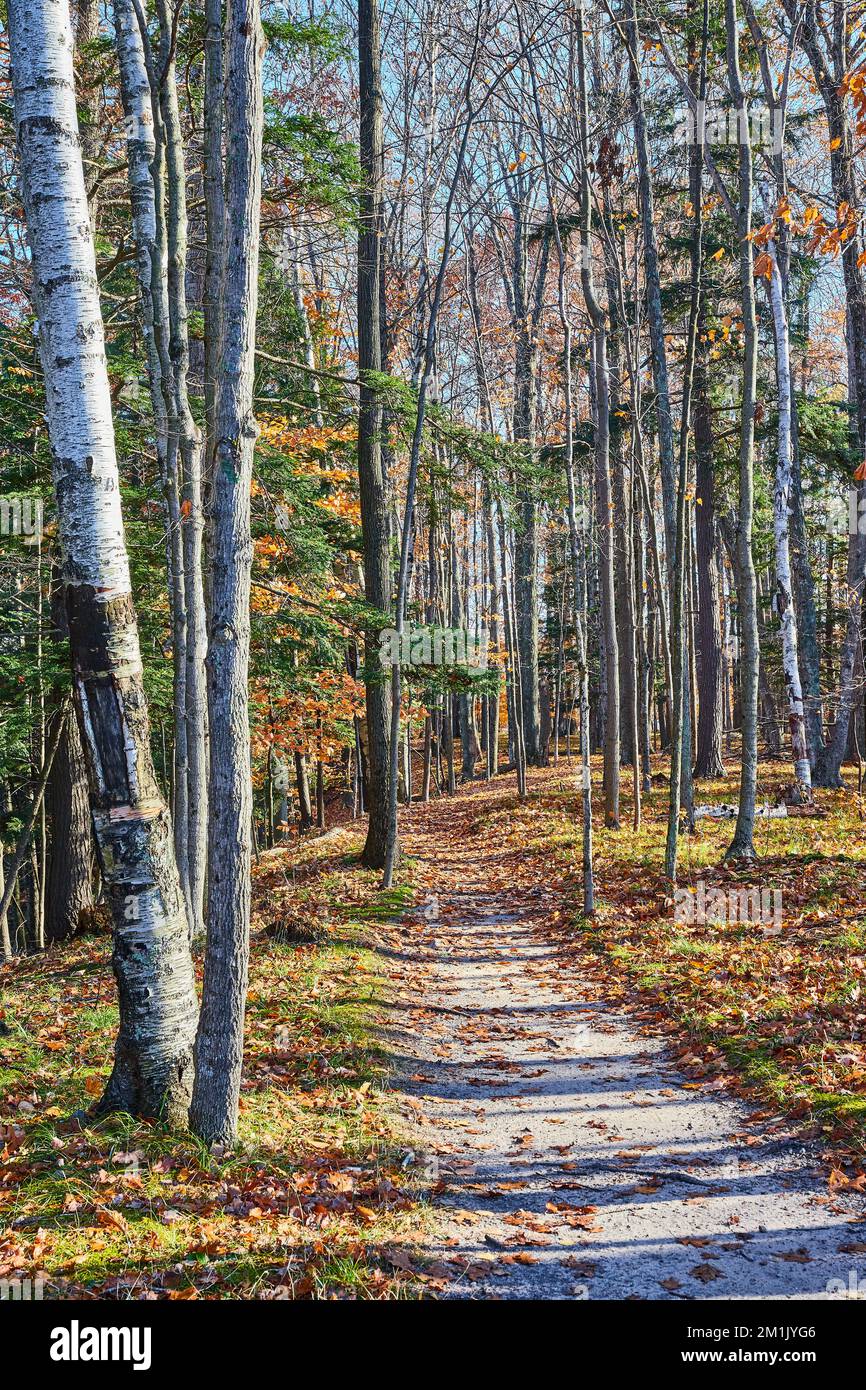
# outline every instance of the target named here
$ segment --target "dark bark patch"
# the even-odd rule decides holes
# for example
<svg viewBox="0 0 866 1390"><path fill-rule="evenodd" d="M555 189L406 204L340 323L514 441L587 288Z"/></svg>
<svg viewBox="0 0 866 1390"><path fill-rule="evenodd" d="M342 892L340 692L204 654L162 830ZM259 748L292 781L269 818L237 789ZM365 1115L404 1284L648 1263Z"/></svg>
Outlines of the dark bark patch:
<svg viewBox="0 0 866 1390"><path fill-rule="evenodd" d="M131 594L123 594L108 600L104 599L93 586L84 584L67 584L66 601L71 645L78 674L86 680L92 676L109 672L115 664L113 652L119 633L135 625L136 618Z"/></svg>

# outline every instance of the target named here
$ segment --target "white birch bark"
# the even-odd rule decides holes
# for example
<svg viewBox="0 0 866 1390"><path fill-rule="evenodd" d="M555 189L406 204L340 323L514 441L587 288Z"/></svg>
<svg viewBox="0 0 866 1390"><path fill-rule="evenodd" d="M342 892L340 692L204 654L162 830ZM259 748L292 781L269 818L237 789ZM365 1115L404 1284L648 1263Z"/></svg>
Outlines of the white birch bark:
<svg viewBox="0 0 866 1390"><path fill-rule="evenodd" d="M68 610L76 708L86 756L93 820L106 894L114 923L113 962L119 991L120 1023L113 1073L99 1107L173 1119L185 1117L190 1093L196 1000L183 903L172 846L170 817L153 770L137 628L121 512L119 481L94 253L79 143L73 73L73 44L67 0L11 0L8 7L16 131L20 160L20 178L33 266L33 292L37 312Z"/></svg>
<svg viewBox="0 0 866 1390"><path fill-rule="evenodd" d="M172 379L168 293L168 257L165 212L166 157L161 113L154 89L157 83L145 50L144 16L135 0L114 0L114 16L122 101L126 120L128 179L140 293L141 318L155 431L155 443L166 510L166 557L170 610L172 617L174 748L173 753L173 814L175 855L190 928L193 924L188 862L188 762L186 706L187 646L186 588L178 465L178 426Z"/></svg>
<svg viewBox="0 0 866 1390"><path fill-rule="evenodd" d="M129 179L150 387L169 526L168 558L172 601L175 669L175 847L192 935L202 932L207 825L205 648L206 642L202 573L201 437L190 410L187 382L189 347L185 278L187 243L186 176L168 12L160 2L161 40L157 72L143 29L143 14L136 0L114 0L116 41L127 130Z"/></svg>
<svg viewBox="0 0 866 1390"><path fill-rule="evenodd" d="M159 67L160 71L159 97L166 152L166 209L168 265L169 346L174 413L177 423L177 443L180 490L186 630L184 683L187 767L186 822L186 859L191 933L202 934L207 836L207 704L205 670L206 625L202 571L203 516L202 511L202 438L191 411L188 388L189 332L186 287L188 236L185 156L177 91L173 7L164 0L156 0L160 31Z"/></svg>
<svg viewBox="0 0 866 1390"><path fill-rule="evenodd" d="M811 795L811 773L807 747L804 704L798 657L798 638L796 612L793 600L789 534L793 459L792 448L792 384L789 333L783 284L773 238L767 241L766 250L771 264L767 287L774 323L778 408L778 439L774 494L774 533L776 568L775 604L781 626L783 665L788 701L788 715L795 775L807 800ZM769 201L765 192L765 220Z"/></svg>

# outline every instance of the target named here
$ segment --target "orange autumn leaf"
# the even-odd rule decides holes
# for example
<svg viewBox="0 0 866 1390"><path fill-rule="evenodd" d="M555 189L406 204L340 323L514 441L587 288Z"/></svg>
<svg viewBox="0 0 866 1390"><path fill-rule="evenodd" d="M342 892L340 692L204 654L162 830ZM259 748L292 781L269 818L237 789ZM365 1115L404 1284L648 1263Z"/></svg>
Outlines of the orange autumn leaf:
<svg viewBox="0 0 866 1390"><path fill-rule="evenodd" d="M100 1226L112 1227L125 1232L128 1228L128 1223L122 1213L115 1210L105 1208L100 1210L97 1217L97 1221Z"/></svg>

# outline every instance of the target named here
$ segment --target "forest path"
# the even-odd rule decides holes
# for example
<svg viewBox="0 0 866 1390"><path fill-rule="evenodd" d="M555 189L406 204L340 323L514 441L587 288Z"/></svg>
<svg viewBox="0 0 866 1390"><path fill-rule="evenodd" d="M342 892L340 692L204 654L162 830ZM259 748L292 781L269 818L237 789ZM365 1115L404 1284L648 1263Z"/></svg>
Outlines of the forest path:
<svg viewBox="0 0 866 1390"><path fill-rule="evenodd" d="M556 910L555 894L520 877L520 850L485 815L514 793L499 783L466 787L453 799L414 808L403 835L428 894L402 925L393 1045L401 1055L399 1090L417 1133L416 1160L429 1164L441 1220L437 1236L424 1247L450 1298L642 1298L646 1299L825 1298L859 1278L866 1297L866 1232L863 1203L830 1196L814 1152L770 1116L756 1126L747 1104L687 1079L665 1056L665 1042L605 1002L532 919Z"/></svg>

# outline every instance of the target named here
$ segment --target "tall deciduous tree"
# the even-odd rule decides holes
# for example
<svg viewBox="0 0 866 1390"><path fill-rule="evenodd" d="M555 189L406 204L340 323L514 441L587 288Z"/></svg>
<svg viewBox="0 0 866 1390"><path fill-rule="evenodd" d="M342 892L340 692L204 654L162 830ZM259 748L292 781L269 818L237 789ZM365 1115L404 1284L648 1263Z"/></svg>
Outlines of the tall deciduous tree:
<svg viewBox="0 0 866 1390"><path fill-rule="evenodd" d="M197 1008L184 908L173 850L170 818L152 767L139 644L121 512L119 481L94 251L78 134L68 0L13 0L8 6L16 131L20 160L20 177L30 246L61 541L76 709L87 763L92 815L106 894L114 924L113 963L119 991L120 1021L113 1072L99 1108L128 1110L138 1115L185 1118L189 1101Z"/></svg>
<svg viewBox="0 0 866 1390"><path fill-rule="evenodd" d="M738 814L733 841L728 851L729 858L754 858L754 827L758 761L757 726L759 655L756 580L752 548L754 505L754 445L758 340L752 239L753 171L748 102L741 75L738 20L736 0L725 0L728 80L737 117L739 180L735 227L739 246L741 309L744 328L744 347L739 460L739 497L736 546L742 651L741 672L742 728L742 761Z"/></svg>
<svg viewBox="0 0 866 1390"><path fill-rule="evenodd" d="M173 627L175 743L174 820L176 852L192 935L202 930L207 821L204 591L202 577L201 433L194 420L188 393L189 335L185 285L187 250L186 170L177 91L171 20L163 0L159 1L159 43L153 49L138 0L115 0L113 5L121 91L126 122L128 175L143 328L157 451L167 515L167 558Z"/></svg>
<svg viewBox="0 0 866 1390"><path fill-rule="evenodd" d="M252 548L250 502L253 455L257 431L253 405L255 337L257 317L263 114L262 68L264 45L258 0L229 0L225 21L225 214L219 332L220 348L216 388L209 544L208 685L211 815L208 846L207 933L201 1020L196 1046L196 1072L190 1119L193 1130L208 1142L232 1142L236 1134L242 1062L249 947L252 804L248 685Z"/></svg>
<svg viewBox="0 0 866 1390"><path fill-rule="evenodd" d="M578 9L576 36L581 172L580 240L582 289L593 332L593 379L595 395L595 479L601 540L599 561L603 637L607 683L604 756L605 822L610 828L619 826L620 702L619 695L619 658L616 626L613 539L613 511L610 470L610 377L608 361L608 329L607 316L597 297L593 274L591 237L592 199L589 145L589 112L584 33L584 7L581 0Z"/></svg>
<svg viewBox="0 0 866 1390"><path fill-rule="evenodd" d="M383 370L382 278L384 154L379 11L378 0L358 0L358 22L361 188L358 245L358 358L360 404L358 427L358 457L365 593L368 604L382 614L390 612L391 598L387 485L382 448L382 411L375 375ZM369 818L363 861L371 869L385 866L389 818L388 786L389 761L387 688L379 660L377 631L371 626L366 633L366 700Z"/></svg>

